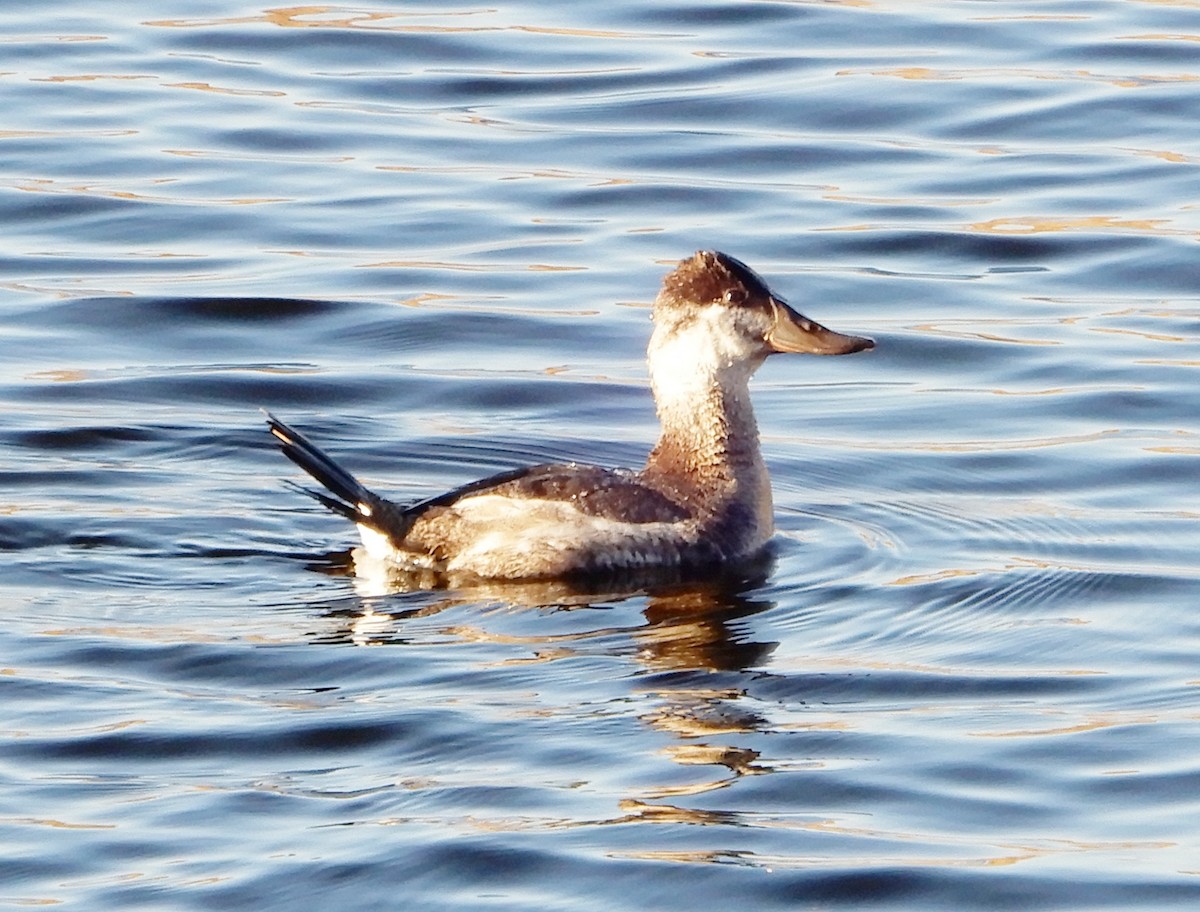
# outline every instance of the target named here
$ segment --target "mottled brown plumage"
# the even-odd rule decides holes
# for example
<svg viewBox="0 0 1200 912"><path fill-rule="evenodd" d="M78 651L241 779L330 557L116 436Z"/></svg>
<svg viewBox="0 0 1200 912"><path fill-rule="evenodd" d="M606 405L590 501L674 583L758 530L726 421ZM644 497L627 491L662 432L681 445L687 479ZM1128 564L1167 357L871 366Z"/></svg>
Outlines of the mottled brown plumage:
<svg viewBox="0 0 1200 912"><path fill-rule="evenodd" d="M695 307L718 302L739 305L760 302L771 296L771 292L755 273L739 261L724 254L708 251L699 251L691 257L680 262L676 268L665 277L657 306L666 308Z"/></svg>

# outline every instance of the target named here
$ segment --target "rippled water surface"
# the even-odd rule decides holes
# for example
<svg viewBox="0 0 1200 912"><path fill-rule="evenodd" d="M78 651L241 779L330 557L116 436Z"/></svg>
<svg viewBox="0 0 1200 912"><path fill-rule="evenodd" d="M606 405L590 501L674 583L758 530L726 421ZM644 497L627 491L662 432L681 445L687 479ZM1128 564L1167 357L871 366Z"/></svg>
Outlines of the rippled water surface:
<svg viewBox="0 0 1200 912"><path fill-rule="evenodd" d="M1200 363L1200 5L1191 0L705 2L257 7L236 2L66 3L0 8L0 550L0 908L605 910L786 909L1194 909L1200 906L1200 446L1196 394ZM811 317L877 338L876 351L846 359L773 359L754 384L780 527L771 560L708 583L581 593L550 585L404 592L346 570L354 530L280 483L298 474L271 446L257 409L265 406L313 434L377 488L414 498L510 465L565 458L637 466L656 433L642 360L649 304L666 269L700 246L742 257Z"/></svg>

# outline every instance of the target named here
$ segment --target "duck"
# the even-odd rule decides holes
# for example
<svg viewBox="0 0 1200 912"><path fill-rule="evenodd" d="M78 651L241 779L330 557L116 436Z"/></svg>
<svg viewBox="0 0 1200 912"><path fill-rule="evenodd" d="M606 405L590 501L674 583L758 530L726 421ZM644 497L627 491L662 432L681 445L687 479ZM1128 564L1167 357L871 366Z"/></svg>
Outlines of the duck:
<svg viewBox="0 0 1200 912"><path fill-rule="evenodd" d="M872 338L836 332L800 314L744 263L720 251L702 250L678 263L664 278L652 309L653 328L646 352L649 376L661 432L643 467L635 470L570 462L524 466L495 474L429 498L403 504L375 494L301 433L267 412L267 425L283 454L324 488L300 490L356 525L362 545L354 554L405 571L433 572L457 579L532 581L661 570L699 572L727 567L763 552L774 533L772 490L750 397L750 378L770 355L781 354L845 355L874 348Z"/></svg>

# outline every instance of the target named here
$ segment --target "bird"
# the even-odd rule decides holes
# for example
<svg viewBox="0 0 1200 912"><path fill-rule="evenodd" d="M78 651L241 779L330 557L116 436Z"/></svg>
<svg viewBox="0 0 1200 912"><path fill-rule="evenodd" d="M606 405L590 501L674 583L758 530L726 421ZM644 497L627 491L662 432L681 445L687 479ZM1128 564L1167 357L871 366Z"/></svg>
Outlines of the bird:
<svg viewBox="0 0 1200 912"><path fill-rule="evenodd" d="M532 465L501 472L426 499L401 504L376 494L294 428L267 412L267 424L283 453L326 490L300 489L358 527L364 557L404 571L430 571L448 578L523 581L576 578L656 569L700 573L748 559L763 551L774 532L772 492L749 392L750 378L769 356L781 353L844 355L874 348L873 339L836 332L800 314L740 260L721 252L704 249L678 263L665 278L654 302L647 364L661 432L642 469L612 468L574 462Z"/></svg>

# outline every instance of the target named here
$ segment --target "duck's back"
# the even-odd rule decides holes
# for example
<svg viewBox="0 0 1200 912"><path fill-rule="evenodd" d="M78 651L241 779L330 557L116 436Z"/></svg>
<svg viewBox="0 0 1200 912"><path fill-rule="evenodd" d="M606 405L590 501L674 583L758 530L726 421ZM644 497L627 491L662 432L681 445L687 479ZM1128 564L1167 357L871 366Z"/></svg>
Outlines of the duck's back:
<svg viewBox="0 0 1200 912"><path fill-rule="evenodd" d="M674 566L695 561L698 523L690 509L643 481L637 472L574 464L537 465L491 477L414 506L409 528L399 546L398 559L408 553L418 562L423 555L450 572L466 572L488 577L535 577L600 572L629 567Z"/></svg>

